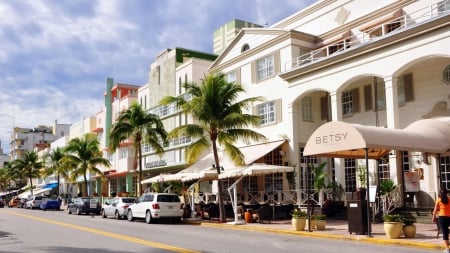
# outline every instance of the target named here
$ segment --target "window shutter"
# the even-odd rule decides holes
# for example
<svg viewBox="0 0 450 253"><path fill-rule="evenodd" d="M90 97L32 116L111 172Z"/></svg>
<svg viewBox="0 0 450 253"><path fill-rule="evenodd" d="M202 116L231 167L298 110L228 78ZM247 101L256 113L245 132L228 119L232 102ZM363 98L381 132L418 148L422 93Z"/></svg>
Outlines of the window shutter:
<svg viewBox="0 0 450 253"><path fill-rule="evenodd" d="M369 111L373 109L373 105L372 90L372 86L369 84L364 86L364 97L365 111Z"/></svg>
<svg viewBox="0 0 450 253"><path fill-rule="evenodd" d="M360 112L360 105L359 90L360 89L356 88L352 90L352 105L353 109L352 111L353 113L357 113Z"/></svg>
<svg viewBox="0 0 450 253"><path fill-rule="evenodd" d="M275 114L276 120L277 123L282 121L282 103L281 99L277 99L276 101L275 99L275 108L276 106L275 110L276 116Z"/></svg>
<svg viewBox="0 0 450 253"><path fill-rule="evenodd" d="M256 68L256 61L253 61L251 64L251 81L252 83L256 83L257 80L256 75L257 77Z"/></svg>
<svg viewBox="0 0 450 253"><path fill-rule="evenodd" d="M321 120L327 120L327 122L329 118L327 117L329 116L328 113L329 109L328 96L325 96L320 98Z"/></svg>
<svg viewBox="0 0 450 253"><path fill-rule="evenodd" d="M240 68L238 68L235 70L236 78L236 82L237 84L241 84L241 72Z"/></svg>
<svg viewBox="0 0 450 253"><path fill-rule="evenodd" d="M278 49L274 54L274 73L275 75L279 73L280 73L281 66L280 59L280 52Z"/></svg>
<svg viewBox="0 0 450 253"><path fill-rule="evenodd" d="M405 95L405 102L409 102L414 100L414 96L413 83L412 73L410 73L403 76L404 87Z"/></svg>

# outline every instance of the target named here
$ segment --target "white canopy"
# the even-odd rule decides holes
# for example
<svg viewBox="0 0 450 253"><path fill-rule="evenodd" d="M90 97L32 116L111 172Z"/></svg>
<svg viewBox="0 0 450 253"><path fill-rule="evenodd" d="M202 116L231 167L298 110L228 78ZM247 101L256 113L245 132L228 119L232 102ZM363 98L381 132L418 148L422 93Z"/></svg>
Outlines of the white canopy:
<svg viewBox="0 0 450 253"><path fill-rule="evenodd" d="M179 180L185 182L195 180L212 180L217 179L217 170L211 165L215 164L213 153L211 152L200 158L197 162L183 170L175 174L164 174L141 181L141 183L149 183L165 181L175 181ZM280 140L276 141L248 146L240 147L240 151L244 154L244 162L247 166L251 165L259 159L276 148L283 144L287 140ZM230 170L235 170L237 166L234 163L228 156L224 154L223 150L218 152L220 165L223 169L223 174ZM244 169L241 166L239 170Z"/></svg>
<svg viewBox="0 0 450 253"><path fill-rule="evenodd" d="M382 127L368 126L337 121L324 124L317 129L310 137L305 147L304 154L306 156L312 155L333 157L354 158L364 158L366 149L367 149L369 158L376 159L385 155L391 150L397 150L414 151L434 153L440 153L447 152L450 148L450 121L432 119L418 120L404 129L391 129Z"/></svg>
<svg viewBox="0 0 450 253"><path fill-rule="evenodd" d="M283 172L290 172L294 171L294 167L287 166L271 165L259 163L254 163L254 164L237 168L225 171L224 173L219 174L219 178L223 179L224 178L234 178L244 176L253 176Z"/></svg>

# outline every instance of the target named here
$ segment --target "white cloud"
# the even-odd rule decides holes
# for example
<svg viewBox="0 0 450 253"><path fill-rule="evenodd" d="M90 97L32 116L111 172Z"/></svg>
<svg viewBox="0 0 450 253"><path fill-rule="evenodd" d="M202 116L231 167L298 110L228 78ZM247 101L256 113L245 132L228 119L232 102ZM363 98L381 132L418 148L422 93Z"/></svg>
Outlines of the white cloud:
<svg viewBox="0 0 450 253"><path fill-rule="evenodd" d="M107 77L113 77L116 82L143 85L148 81L149 66L159 52L167 48L180 47L212 53L212 34L215 29L235 18L261 24L268 22L272 24L292 14L312 1L299 1L291 0L282 2L263 0L222 0L218 1L198 0L185 1L181 0L76 0L40 0L28 1L2 0L0 4L0 85L2 89L0 96L0 136L3 148L7 149L13 120L16 126L33 128L38 125L52 125L55 120L62 123L74 123L84 117L93 116L102 109Z"/></svg>

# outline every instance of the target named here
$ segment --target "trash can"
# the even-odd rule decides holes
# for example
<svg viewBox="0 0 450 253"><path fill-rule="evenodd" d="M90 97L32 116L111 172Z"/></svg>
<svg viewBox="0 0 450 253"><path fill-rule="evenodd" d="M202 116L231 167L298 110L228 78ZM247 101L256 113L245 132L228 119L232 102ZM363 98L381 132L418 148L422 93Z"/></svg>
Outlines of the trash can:
<svg viewBox="0 0 450 253"><path fill-rule="evenodd" d="M357 234L368 234L368 230L367 209L367 200L350 200L346 203L348 204L347 208L348 220L348 229L350 234L354 233Z"/></svg>

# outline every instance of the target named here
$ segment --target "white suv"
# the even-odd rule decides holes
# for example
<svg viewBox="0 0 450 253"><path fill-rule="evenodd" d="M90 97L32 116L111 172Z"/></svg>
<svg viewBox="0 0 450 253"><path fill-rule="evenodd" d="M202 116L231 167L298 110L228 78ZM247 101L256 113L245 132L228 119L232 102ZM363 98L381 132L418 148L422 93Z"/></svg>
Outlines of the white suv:
<svg viewBox="0 0 450 253"><path fill-rule="evenodd" d="M40 205L46 198L42 196L30 196L27 201L26 204L26 208L29 209L40 208Z"/></svg>
<svg viewBox="0 0 450 253"><path fill-rule="evenodd" d="M151 223L155 220L166 219L173 219L177 222L180 222L183 214L182 204L178 195L177 194L163 193L145 193L136 200L136 202L128 207L127 216L127 221L132 221L135 219L145 219L145 223Z"/></svg>

